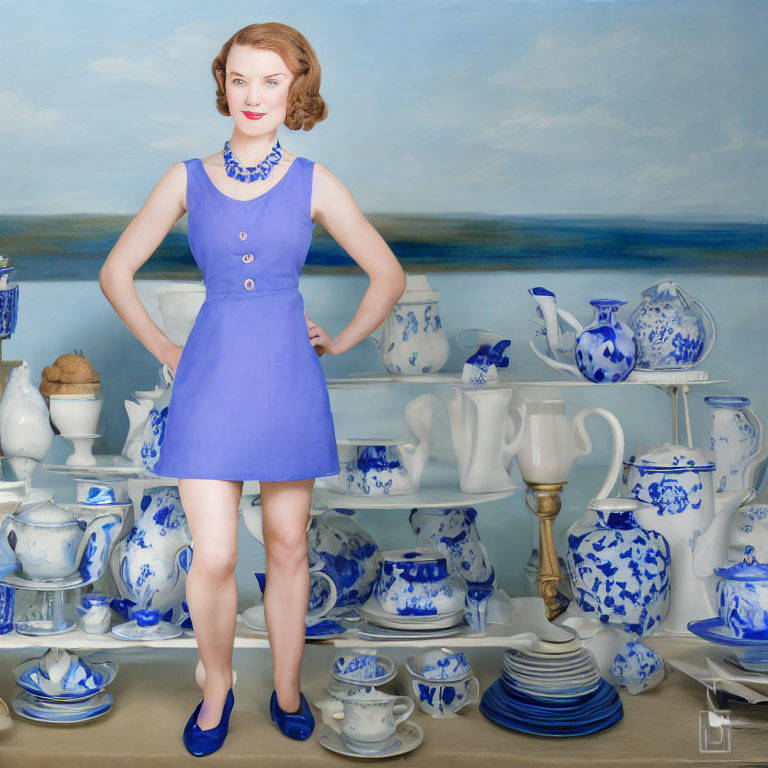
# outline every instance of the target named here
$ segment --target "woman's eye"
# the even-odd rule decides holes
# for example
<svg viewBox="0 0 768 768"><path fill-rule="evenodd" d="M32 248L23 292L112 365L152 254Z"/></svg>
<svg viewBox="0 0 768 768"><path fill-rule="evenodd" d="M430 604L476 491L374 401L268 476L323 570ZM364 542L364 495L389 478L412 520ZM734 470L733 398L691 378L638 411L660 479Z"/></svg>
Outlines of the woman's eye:
<svg viewBox="0 0 768 768"><path fill-rule="evenodd" d="M274 84L279 85L279 81L271 80L269 80L268 83L276 83Z"/></svg>
<svg viewBox="0 0 768 768"><path fill-rule="evenodd" d="M237 78L236 77L233 81L233 83L244 82L244 80Z"/></svg>

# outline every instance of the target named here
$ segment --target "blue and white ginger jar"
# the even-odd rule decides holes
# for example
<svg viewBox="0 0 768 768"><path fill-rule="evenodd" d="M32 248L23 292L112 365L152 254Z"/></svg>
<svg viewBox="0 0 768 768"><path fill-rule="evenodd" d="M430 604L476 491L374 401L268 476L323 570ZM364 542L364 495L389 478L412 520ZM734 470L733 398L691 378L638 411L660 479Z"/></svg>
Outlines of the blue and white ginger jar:
<svg viewBox="0 0 768 768"><path fill-rule="evenodd" d="M587 515L571 528L568 539L567 563L574 597L583 612L606 624L620 625L627 631L637 635L648 634L656 630L666 616L669 609L670 575L671 565L670 549L665 537L655 531L642 528L635 519L634 512L645 505L633 499L610 498L593 500L589 505ZM592 527L585 530L590 516L593 516Z"/></svg>

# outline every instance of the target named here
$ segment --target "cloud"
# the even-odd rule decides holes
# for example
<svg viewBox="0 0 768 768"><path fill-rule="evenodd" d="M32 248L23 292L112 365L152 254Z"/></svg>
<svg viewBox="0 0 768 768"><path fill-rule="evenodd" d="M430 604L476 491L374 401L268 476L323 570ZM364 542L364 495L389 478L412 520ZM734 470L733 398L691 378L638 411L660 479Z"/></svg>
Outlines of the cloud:
<svg viewBox="0 0 768 768"><path fill-rule="evenodd" d="M170 35L152 44L153 52L143 57L103 57L89 62L88 67L92 72L105 78L119 81L155 85L164 85L198 67L201 59L201 51L210 51L211 60L218 53L222 42L219 35L206 32L201 22L190 22L173 30Z"/></svg>
<svg viewBox="0 0 768 768"><path fill-rule="evenodd" d="M53 145L67 143L73 134L84 132L85 124L74 119L61 109L37 106L24 99L21 94L10 90L1 90L0 95L0 135L8 135L34 139L38 143Z"/></svg>

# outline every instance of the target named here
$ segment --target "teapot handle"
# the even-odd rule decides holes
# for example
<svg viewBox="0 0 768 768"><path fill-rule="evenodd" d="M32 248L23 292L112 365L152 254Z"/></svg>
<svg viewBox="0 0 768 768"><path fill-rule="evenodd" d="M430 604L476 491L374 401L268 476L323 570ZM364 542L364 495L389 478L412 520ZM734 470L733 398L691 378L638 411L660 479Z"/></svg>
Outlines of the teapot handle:
<svg viewBox="0 0 768 768"><path fill-rule="evenodd" d="M570 312L559 307L557 309L558 316L561 318L577 332L575 333L579 333L583 330L583 326L574 315Z"/></svg>
<svg viewBox="0 0 768 768"><path fill-rule="evenodd" d="M709 342L702 352L697 364L698 366L708 356L715 344L717 336L717 326L714 317L706 306L702 303L698 301L688 294L678 284L677 289L683 296L685 301L698 306L701 310L705 321L705 325L709 324L710 333L706 334L709 336Z"/></svg>
<svg viewBox="0 0 768 768"><path fill-rule="evenodd" d="M613 413L604 409L591 407L584 409L578 413L574 420L573 431L576 455L581 456L591 453L592 445L585 426L585 420L587 416L594 413L603 417L609 424L612 434L612 454L607 473L602 486L594 498L599 499L606 498L612 490L617 480L622 464L625 443L623 430L619 421Z"/></svg>

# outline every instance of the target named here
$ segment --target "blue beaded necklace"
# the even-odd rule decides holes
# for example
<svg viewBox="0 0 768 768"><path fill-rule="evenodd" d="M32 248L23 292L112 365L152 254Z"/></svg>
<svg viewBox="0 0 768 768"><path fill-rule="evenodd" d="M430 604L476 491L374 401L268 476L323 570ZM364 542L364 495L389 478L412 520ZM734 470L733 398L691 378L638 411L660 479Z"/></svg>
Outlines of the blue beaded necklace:
<svg viewBox="0 0 768 768"><path fill-rule="evenodd" d="M277 139L268 156L256 166L244 168L232 153L229 140L225 142L223 155L225 166L225 170L228 176L236 180L249 183L259 179L266 179L270 174L274 165L278 163L282 156L282 149Z"/></svg>

